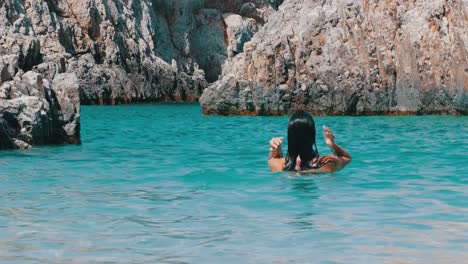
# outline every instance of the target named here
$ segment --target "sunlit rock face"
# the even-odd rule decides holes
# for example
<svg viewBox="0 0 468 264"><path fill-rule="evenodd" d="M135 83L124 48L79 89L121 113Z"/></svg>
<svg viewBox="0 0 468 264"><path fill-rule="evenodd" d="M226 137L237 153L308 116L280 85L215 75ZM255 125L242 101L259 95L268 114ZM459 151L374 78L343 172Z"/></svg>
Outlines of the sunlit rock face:
<svg viewBox="0 0 468 264"><path fill-rule="evenodd" d="M209 82L216 81L221 73L224 62L243 52L243 44L250 40L267 19L278 7L279 1L267 0L248 1L244 0L225 1L205 0L125 0L0 0L0 148L27 148L34 144L80 143L80 104L120 104L167 101L197 101Z"/></svg>
<svg viewBox="0 0 468 264"><path fill-rule="evenodd" d="M2 29L0 43L2 47L1 55L16 56L16 69L11 69L13 75L32 70L42 74L45 78L53 79L57 73L74 72L78 77L82 103L90 104L103 104L132 103L150 101L186 100L195 101L206 85L203 72L193 63L189 69L180 70L184 65L177 67L177 62L173 65L171 60L166 61L157 55L165 52L169 54L173 51L163 46L164 40L159 41L160 35L169 36L163 20L155 10L155 5L150 1L117 1L105 0L101 1L89 0L78 1L60 0L41 1L37 0L10 0L0 2L1 24ZM17 50L23 50L29 47L26 52L18 54Z"/></svg>
<svg viewBox="0 0 468 264"><path fill-rule="evenodd" d="M74 73L67 73L57 74L52 82L46 79L39 73L32 71L28 71L19 77L17 76L10 80L4 81L0 87L0 149L19 149L29 148L33 145L54 144L80 144L80 105L78 85L78 79Z"/></svg>
<svg viewBox="0 0 468 264"><path fill-rule="evenodd" d="M217 80L226 59L242 52L243 44L248 41L279 4L275 1L256 1L236 0L232 1L198 0L181 1L167 0L72 0L0 0L0 52L1 60L8 60L7 70L11 77L33 70L52 80L56 74L71 72L76 74L79 82L82 104L110 104L164 101L196 101L209 82ZM228 19L235 15L238 16L238 20ZM10 78L6 71L3 78Z"/></svg>
<svg viewBox="0 0 468 264"><path fill-rule="evenodd" d="M298 109L305 109L315 114L326 115L349 114L428 114L437 113L468 114L468 0L450 1L399 1L337 0L327 1L285 0L276 12L271 13L266 23L252 39L243 46L244 51L225 64L221 78L205 90L200 100L205 114L238 115L268 115L287 114Z"/></svg>

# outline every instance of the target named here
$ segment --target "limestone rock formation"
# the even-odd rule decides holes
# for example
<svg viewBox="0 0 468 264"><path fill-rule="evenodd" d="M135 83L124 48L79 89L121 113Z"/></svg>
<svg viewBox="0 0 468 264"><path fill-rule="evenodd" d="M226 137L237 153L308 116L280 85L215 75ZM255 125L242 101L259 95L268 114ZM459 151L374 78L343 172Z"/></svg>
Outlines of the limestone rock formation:
<svg viewBox="0 0 468 264"><path fill-rule="evenodd" d="M319 115L348 114L428 114L435 113L468 114L468 0L403 1L335 0L327 1L285 0L277 12L272 13L264 26L244 47L244 51L225 64L221 78L205 90L200 100L205 114L239 115L268 115L287 114L297 109L304 109Z"/></svg>
<svg viewBox="0 0 468 264"><path fill-rule="evenodd" d="M277 1L258 0L251 2L244 0L192 0L188 1L158 0L124 1L114 0L0 0L0 60L7 60L5 69L1 78L8 79L33 69L48 79L54 79L57 74L71 72L77 74L82 103L87 104L109 104L166 101L197 101L208 81L215 81L221 73L221 68L228 55L227 47L233 45L232 52L241 52L243 43L249 40L260 24L264 23L269 14L277 7ZM245 13L240 26L230 20L224 21L225 14L238 14Z"/></svg>
<svg viewBox="0 0 468 264"><path fill-rule="evenodd" d="M0 54L17 57L9 61L10 75L20 74L33 69L42 74L45 78L54 79L57 74L72 72L77 75L83 102L90 104L106 104L166 100L195 100L206 85L202 72L193 67L189 73L181 72L156 56L158 48L154 40L157 36L156 27L159 22L152 5L151 1L130 1L129 2L84 0L80 1L58 0L41 1L37 0L9 0L0 2L0 12L2 19L0 23L0 44L2 48ZM178 84L186 84L179 88Z"/></svg>
<svg viewBox="0 0 468 264"><path fill-rule="evenodd" d="M57 75L52 84L40 74L33 71L29 71L18 78L4 82L0 87L0 149L30 148L33 144L37 145L48 144L61 144L65 143L76 144L80 143L80 110L78 83L77 77L71 73L66 73Z"/></svg>
<svg viewBox="0 0 468 264"><path fill-rule="evenodd" d="M215 81L221 73L222 66L227 58L242 52L243 44L247 42L278 6L279 0L232 1L208 0L143 0L139 1L99 0L0 0L0 148L25 148L33 144L79 143L79 104L112 104L169 101L197 101L208 82Z"/></svg>

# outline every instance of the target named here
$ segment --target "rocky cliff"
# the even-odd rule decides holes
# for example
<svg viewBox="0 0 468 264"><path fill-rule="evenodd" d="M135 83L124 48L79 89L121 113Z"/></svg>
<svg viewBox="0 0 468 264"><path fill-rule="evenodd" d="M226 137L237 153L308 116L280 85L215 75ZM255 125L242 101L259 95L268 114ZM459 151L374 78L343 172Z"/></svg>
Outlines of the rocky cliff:
<svg viewBox="0 0 468 264"><path fill-rule="evenodd" d="M302 0L285 0L278 12L272 13L264 27L243 47L245 51L226 63L221 79L206 89L200 100L205 114L245 114L249 115L286 114L296 109L304 109L320 115L356 114L428 114L435 113L468 114L468 0L401 1L337 0L322 1Z"/></svg>
<svg viewBox="0 0 468 264"><path fill-rule="evenodd" d="M72 73L67 73L57 74L52 83L42 77L43 76L33 71L29 71L19 77L15 76L13 80L10 80L2 84L2 89L0 89L0 149L30 148L34 144L42 145L45 144L61 144L65 143L76 144L80 144L80 109L79 94L77 85L78 81L76 75Z"/></svg>
<svg viewBox="0 0 468 264"><path fill-rule="evenodd" d="M162 0L131 0L127 1L113 0L81 0L77 1L65 0L0 0L0 36L1 54L13 56L18 55L14 47L18 46L23 48L33 42L23 60L18 59L16 64L11 58L7 67L12 77L23 72L33 70L52 80L57 73L72 72L78 76L82 104L109 104L166 101L196 101L209 81L215 81L221 73L221 68L225 59L231 55L242 51L243 43L249 40L280 1L275 0L250 2L246 0L225 1L215 0L196 0L184 1Z"/></svg>
<svg viewBox="0 0 468 264"><path fill-rule="evenodd" d="M169 101L197 101L203 93L200 100L205 114L287 114L296 109L305 109L317 114L362 114L443 113L464 114L468 113L468 0L403 1L335 0L322 1L302 0L104 0L0 0L0 148L28 147L33 144L79 143L79 104L112 104Z"/></svg>
<svg viewBox="0 0 468 264"><path fill-rule="evenodd" d="M83 104L111 104L168 101L196 101L209 82L217 80L225 60L243 51L243 44L251 39L253 35L279 5L281 0L232 1L208 0L127 0L0 0L0 148L27 147L31 144L64 143L79 143L79 100Z"/></svg>

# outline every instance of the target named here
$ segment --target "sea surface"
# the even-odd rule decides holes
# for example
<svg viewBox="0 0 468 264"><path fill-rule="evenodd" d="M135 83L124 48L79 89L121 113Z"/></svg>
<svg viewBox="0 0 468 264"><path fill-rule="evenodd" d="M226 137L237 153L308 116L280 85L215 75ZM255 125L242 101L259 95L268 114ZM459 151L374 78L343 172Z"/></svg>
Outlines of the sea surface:
<svg viewBox="0 0 468 264"><path fill-rule="evenodd" d="M82 106L82 146L35 147L29 150L0 151L0 263L327 263L468 263L468 117L450 116L370 117L316 117L317 128L327 125L335 132L336 142L349 151L353 158L351 165L338 173L302 176L291 173L270 173L267 165L268 141L273 136L286 136L288 117L203 117L197 104L162 104L155 105L100 107L96 106ZM317 140L321 155L331 153L324 144L321 129Z"/></svg>

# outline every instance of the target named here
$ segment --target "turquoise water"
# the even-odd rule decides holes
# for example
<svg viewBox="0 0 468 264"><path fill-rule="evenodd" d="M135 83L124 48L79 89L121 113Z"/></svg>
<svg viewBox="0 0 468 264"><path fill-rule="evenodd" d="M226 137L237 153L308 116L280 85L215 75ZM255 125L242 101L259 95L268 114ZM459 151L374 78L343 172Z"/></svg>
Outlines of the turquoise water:
<svg viewBox="0 0 468 264"><path fill-rule="evenodd" d="M293 174L269 172L266 161L270 136L286 135L287 117L203 117L197 104L100 107L82 107L82 146L37 147L27 151L0 151L0 263L306 263L464 263L468 257L468 117L446 116L392 117L316 117L317 126L327 125L336 133L336 141L352 153L353 162L339 173L299 177ZM329 153L321 137L318 146L322 154Z"/></svg>

